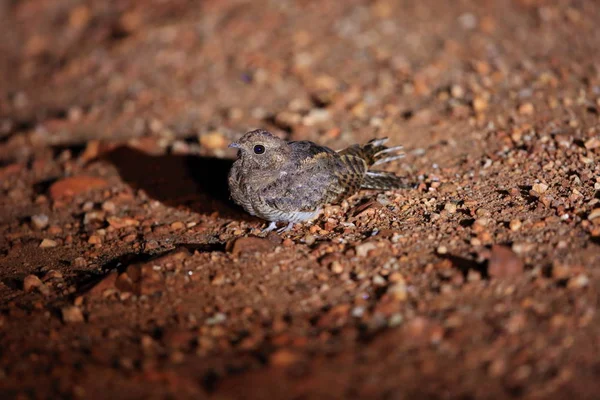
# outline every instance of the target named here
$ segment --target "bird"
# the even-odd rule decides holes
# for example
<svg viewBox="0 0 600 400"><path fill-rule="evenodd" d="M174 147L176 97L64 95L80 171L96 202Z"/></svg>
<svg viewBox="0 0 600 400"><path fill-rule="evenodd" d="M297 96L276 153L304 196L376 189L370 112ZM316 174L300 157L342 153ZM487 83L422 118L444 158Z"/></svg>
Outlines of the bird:
<svg viewBox="0 0 600 400"><path fill-rule="evenodd" d="M232 200L250 214L271 222L262 232L269 232L277 228L277 223L286 222L286 226L279 229L278 233L286 232L293 228L294 224L315 219L326 204L337 204L363 189L385 190L398 189L407 187L402 178L391 172L376 170L371 168L399 159L403 157L402 146L386 147L387 138L373 139L363 145L355 144L338 151L306 140L298 141L286 141L263 129L256 129L246 133L238 140L228 146L238 150L237 160L233 163L228 176L228 184Z"/></svg>

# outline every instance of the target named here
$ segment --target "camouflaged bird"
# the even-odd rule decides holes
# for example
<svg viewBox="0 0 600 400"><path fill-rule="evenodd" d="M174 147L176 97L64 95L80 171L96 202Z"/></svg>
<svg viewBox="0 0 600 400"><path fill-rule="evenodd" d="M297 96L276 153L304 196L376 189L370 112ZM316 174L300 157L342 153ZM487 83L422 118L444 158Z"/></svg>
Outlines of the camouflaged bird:
<svg viewBox="0 0 600 400"><path fill-rule="evenodd" d="M324 205L338 203L362 189L390 190L405 187L401 178L390 172L372 170L371 168L403 157L402 146L387 148L384 144L388 138L370 140L365 146L356 144L337 152L327 147L321 146L309 141L299 141L287 142L264 130L258 129L247 133L239 140L230 144L229 147L238 149L238 158L233 165L229 174L229 186L232 199L249 213L271 222L265 231L271 231L277 227L277 222L288 222L287 226L277 231L282 232L289 230L296 223L314 219L320 212Z"/></svg>

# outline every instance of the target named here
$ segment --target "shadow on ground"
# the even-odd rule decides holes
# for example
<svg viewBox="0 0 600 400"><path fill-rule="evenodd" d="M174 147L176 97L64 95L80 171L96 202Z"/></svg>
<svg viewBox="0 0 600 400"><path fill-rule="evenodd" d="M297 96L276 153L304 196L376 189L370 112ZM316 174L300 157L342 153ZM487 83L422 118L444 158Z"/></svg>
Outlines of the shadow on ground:
<svg viewBox="0 0 600 400"><path fill-rule="evenodd" d="M250 221L260 221L247 214L230 200L227 181L227 177L233 161L219 158L169 154L161 155L151 155L134 148L126 146L121 146L106 154L103 158L113 164L117 168L122 179L135 190L142 190L150 197L170 207L184 207L194 212L210 216L216 212L220 217Z"/></svg>
<svg viewBox="0 0 600 400"><path fill-rule="evenodd" d="M469 271L473 270L481 274L482 278L486 279L489 278L488 269L488 265L487 261L482 263L463 257L451 254L447 254L442 256L441 258L446 259L450 261L454 267L461 271L461 272L465 278L468 276Z"/></svg>

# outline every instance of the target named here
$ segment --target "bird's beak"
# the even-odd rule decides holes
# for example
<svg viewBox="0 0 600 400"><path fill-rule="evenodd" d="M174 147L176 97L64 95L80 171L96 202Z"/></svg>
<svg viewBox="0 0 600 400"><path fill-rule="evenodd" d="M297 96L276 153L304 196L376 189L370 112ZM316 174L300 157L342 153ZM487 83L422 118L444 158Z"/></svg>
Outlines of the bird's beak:
<svg viewBox="0 0 600 400"><path fill-rule="evenodd" d="M239 149L240 147L239 143L235 142L231 142L233 143L229 144L228 148L235 148Z"/></svg>

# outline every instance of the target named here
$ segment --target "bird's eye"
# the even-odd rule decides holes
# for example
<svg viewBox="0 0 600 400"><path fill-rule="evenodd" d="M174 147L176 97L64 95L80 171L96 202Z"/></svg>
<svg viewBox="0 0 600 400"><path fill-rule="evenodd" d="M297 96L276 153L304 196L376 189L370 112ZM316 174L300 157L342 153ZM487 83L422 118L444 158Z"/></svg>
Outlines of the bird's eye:
<svg viewBox="0 0 600 400"><path fill-rule="evenodd" d="M262 145L255 145L253 149L255 154L259 154L259 155L264 153L265 151L265 147Z"/></svg>

